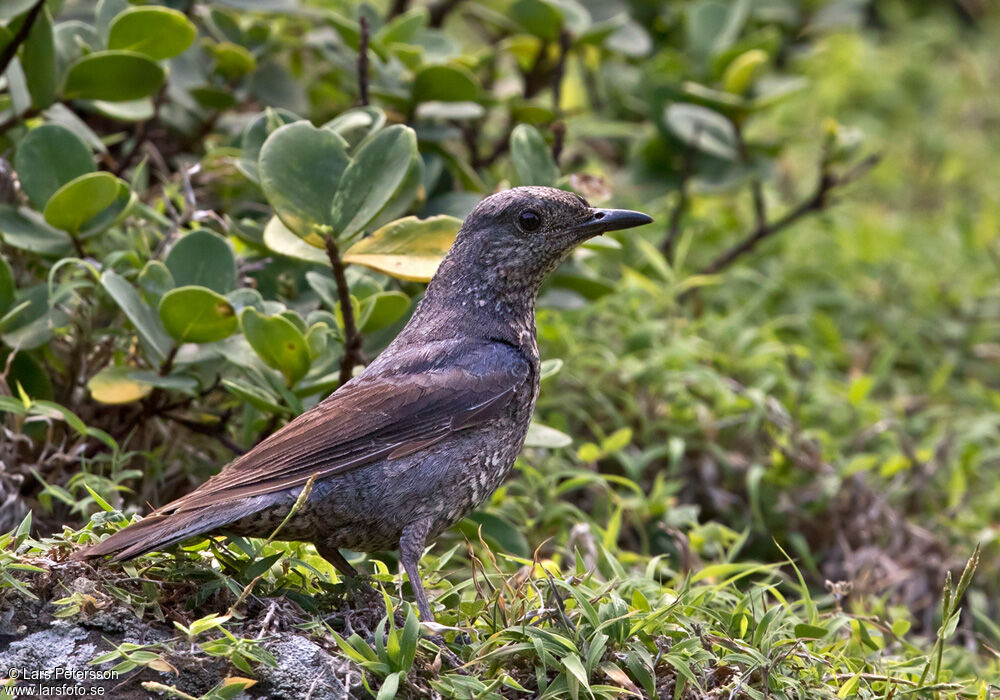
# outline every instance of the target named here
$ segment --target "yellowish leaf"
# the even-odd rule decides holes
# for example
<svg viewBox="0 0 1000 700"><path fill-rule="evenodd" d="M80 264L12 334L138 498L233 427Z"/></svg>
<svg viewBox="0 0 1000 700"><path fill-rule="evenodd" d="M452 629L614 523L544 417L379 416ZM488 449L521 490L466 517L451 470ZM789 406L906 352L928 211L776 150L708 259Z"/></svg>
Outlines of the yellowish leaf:
<svg viewBox="0 0 1000 700"><path fill-rule="evenodd" d="M413 216L403 218L385 225L368 237L361 240L349 248L343 257L346 263L359 264L400 279L421 282L429 281L454 241L462 222L455 217L440 215L421 220Z"/></svg>

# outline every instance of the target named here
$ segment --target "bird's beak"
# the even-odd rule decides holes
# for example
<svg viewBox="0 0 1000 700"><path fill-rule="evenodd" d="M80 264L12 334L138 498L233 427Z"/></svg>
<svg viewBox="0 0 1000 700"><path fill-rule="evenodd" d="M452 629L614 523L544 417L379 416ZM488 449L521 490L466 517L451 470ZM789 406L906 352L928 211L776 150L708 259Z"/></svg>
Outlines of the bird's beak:
<svg viewBox="0 0 1000 700"><path fill-rule="evenodd" d="M591 216L583 222L572 228L572 232L582 240L609 231L631 228L651 223L653 219L647 215L636 211L616 209L596 209L590 209Z"/></svg>

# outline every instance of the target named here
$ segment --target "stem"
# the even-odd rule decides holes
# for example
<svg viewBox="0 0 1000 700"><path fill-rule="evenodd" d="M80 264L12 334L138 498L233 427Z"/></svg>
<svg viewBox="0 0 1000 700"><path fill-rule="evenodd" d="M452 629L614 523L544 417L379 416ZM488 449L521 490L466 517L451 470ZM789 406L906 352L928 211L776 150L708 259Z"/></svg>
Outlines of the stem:
<svg viewBox="0 0 1000 700"><path fill-rule="evenodd" d="M28 11L23 22L10 42L4 48L0 55L0 75L5 72L9 64L16 54L19 48L27 38L37 18L45 4L45 0L39 0Z"/></svg>
<svg viewBox="0 0 1000 700"><path fill-rule="evenodd" d="M696 148L700 135L700 128L696 128L693 143L689 144L684 153L681 168L677 202L671 213L668 226L668 233L661 246L661 250L668 262L673 263L674 248L681 231L681 224L689 204L689 191L691 175L693 171Z"/></svg>
<svg viewBox="0 0 1000 700"><path fill-rule="evenodd" d="M832 175L823 164L818 183L812 195L774 222L758 224L752 232L740 242L718 256L702 270L699 274L715 274L728 267L740 257L750 252L762 241L772 236L809 214L823 210L828 205L828 195L835 189L854 182L865 174L879 162L881 158L877 153L865 158L849 171L840 176Z"/></svg>
<svg viewBox="0 0 1000 700"><path fill-rule="evenodd" d="M120 177L130 165L139 151L141 147L145 142L150 126L156 122L159 116L159 111L166 94L166 84L158 92L154 99L153 106L153 113L150 119L142 121L137 127L134 136L134 140L129 150L122 155L121 159L114 170L114 174Z"/></svg>
<svg viewBox="0 0 1000 700"><path fill-rule="evenodd" d="M340 380L341 386L352 378L355 366L364 362L362 347L362 337L357 327L349 288L345 275L345 267L341 258L336 244L331 237L326 237L326 249L331 265L337 289L344 327L344 353L340 365Z"/></svg>
<svg viewBox="0 0 1000 700"><path fill-rule="evenodd" d="M159 370L159 375L164 376L168 375L172 368L174 360L179 349L179 345L175 343L170 349Z"/></svg>
<svg viewBox="0 0 1000 700"><path fill-rule="evenodd" d="M359 90L361 105L365 106L369 105L368 82L368 58L369 34L369 25L367 17L363 16L360 19L360 39L357 63Z"/></svg>

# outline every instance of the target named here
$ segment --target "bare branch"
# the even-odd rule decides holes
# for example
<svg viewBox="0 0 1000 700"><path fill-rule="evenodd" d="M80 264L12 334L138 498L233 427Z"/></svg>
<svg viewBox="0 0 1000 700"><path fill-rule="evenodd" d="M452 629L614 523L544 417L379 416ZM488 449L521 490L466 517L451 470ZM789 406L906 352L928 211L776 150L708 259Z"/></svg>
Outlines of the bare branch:
<svg viewBox="0 0 1000 700"><path fill-rule="evenodd" d="M21 46L27 38L36 20L45 4L45 0L38 0L28 11L24 20L16 33L3 49L0 53L0 74L3 74Z"/></svg>
<svg viewBox="0 0 1000 700"><path fill-rule="evenodd" d="M345 275L345 267L336 244L332 237L326 236L326 250L333 271L344 327L344 354L341 359L339 380L341 385L352 379L354 367L365 362L363 353L362 344L363 338L357 327L349 288Z"/></svg>
<svg viewBox="0 0 1000 700"><path fill-rule="evenodd" d="M828 196L833 190L847 185L861 178L881 160L880 154L872 154L863 159L851 169L840 175L835 175L829 172L828 168L824 165L817 185L812 195L774 221L757 226L747 237L717 257L702 270L700 274L715 274L728 267L739 258L753 250L760 242L774 235L809 214L823 210L828 204Z"/></svg>

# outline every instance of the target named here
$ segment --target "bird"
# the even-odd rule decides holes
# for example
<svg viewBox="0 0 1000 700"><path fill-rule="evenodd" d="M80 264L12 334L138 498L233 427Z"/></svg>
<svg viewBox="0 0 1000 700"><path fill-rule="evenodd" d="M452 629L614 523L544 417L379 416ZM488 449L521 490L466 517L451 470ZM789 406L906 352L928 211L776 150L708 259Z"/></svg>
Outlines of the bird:
<svg viewBox="0 0 1000 700"><path fill-rule="evenodd" d="M652 218L637 211L595 208L576 193L548 187L526 186L501 191L484 199L470 212L404 328L374 360L325 399L284 426L189 493L71 557L80 560L112 555L114 561L126 560L198 536L221 534L267 538L281 525L276 539L308 542L343 575L354 580L359 574L339 550L370 553L398 549L400 562L410 580L421 620L435 620L417 567L428 543L484 502L507 477L523 445L539 391L540 363L535 324L535 303L542 282L577 245L598 234L649 224Z"/></svg>

